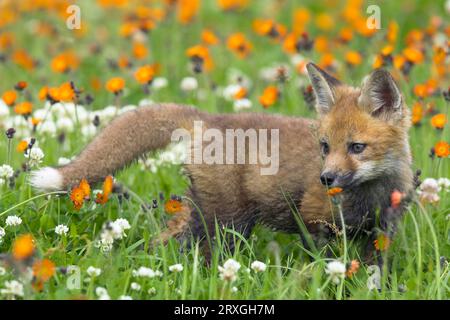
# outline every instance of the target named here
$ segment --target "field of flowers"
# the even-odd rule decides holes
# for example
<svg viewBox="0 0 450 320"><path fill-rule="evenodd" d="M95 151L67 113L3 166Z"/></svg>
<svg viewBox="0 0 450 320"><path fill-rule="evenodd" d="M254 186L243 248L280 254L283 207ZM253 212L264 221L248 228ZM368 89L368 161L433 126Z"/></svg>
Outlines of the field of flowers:
<svg viewBox="0 0 450 320"><path fill-rule="evenodd" d="M369 3L359 0L298 1L294 0L25 0L2 0L0 7L0 299L450 299L450 178L448 110L450 102L450 1L383 1L367 14ZM233 253L217 237L211 264L206 264L197 244L183 251L173 238L167 245L154 245L152 241L178 211L180 197L189 185L180 167L182 153L175 147L148 155L100 185L90 185L85 181L70 191L44 194L34 191L27 182L31 171L42 166L63 165L79 152L112 118L126 111L156 102L174 102L193 105L202 110L227 113L245 111L277 113L315 118L313 93L304 67L310 60L347 83L358 86L366 74L378 67L386 67L397 81L412 113L411 143L415 169L419 177L417 192L394 238L380 238L376 245L388 262L391 272L381 272L377 266L364 264L358 242L339 236L329 245L335 254L335 258L305 249L297 236L272 232L259 225L248 240L234 234L241 240ZM380 28L370 28L366 21L379 8Z"/></svg>

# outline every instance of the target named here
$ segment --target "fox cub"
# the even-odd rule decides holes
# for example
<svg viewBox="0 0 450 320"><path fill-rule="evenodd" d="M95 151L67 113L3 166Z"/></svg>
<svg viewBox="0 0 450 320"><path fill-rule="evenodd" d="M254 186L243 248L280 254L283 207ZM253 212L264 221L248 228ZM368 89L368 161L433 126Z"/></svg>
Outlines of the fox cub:
<svg viewBox="0 0 450 320"><path fill-rule="evenodd" d="M32 173L31 184L39 190L66 190L85 178L91 183L96 183L131 163L144 153L164 147L170 143L173 131L180 128L193 131L194 121L202 121L206 127L217 129L224 133L227 129L277 129L279 133L278 170L274 175L260 175L261 163L232 165L199 163L184 165L191 184L186 196L193 201L184 201L185 212L174 217L163 237L175 236L179 238L193 237L201 239L214 235L216 220L220 225L233 227L245 236L249 235L255 224L261 223L277 230L294 233L301 233L299 218L312 236L334 233L328 226L341 228L343 224L335 203L326 192L328 188L339 187L343 190L339 196L345 225L349 232L370 231L380 222L382 228L387 228L391 194L395 190L408 195L413 189L413 178L408 133L410 124L409 113L398 87L389 73L381 69L373 71L363 82L360 88L345 85L310 62L306 67L314 90L318 120L256 113L221 114L209 114L190 107L171 104L164 104L139 108L124 114L114 120L69 164L55 168L44 168Z"/></svg>

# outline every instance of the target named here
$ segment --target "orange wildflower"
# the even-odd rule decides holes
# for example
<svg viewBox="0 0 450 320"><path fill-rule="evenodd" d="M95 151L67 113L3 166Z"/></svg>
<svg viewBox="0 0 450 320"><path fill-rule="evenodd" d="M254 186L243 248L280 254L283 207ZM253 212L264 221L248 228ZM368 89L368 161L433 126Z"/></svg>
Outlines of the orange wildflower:
<svg viewBox="0 0 450 320"><path fill-rule="evenodd" d="M332 197L337 195L343 192L343 189L339 187L333 187L335 188L331 188L327 190L327 195L332 196Z"/></svg>
<svg viewBox="0 0 450 320"><path fill-rule="evenodd" d="M199 10L200 4L200 0L179 0L178 3L179 7L178 8L178 13L177 17L179 21L183 24L186 24L192 21L193 19L197 14Z"/></svg>
<svg viewBox="0 0 450 320"><path fill-rule="evenodd" d="M248 56L252 49L252 45L247 39L243 33L236 33L231 35L230 35L227 40L227 47L232 51L237 54L240 58L244 58Z"/></svg>
<svg viewBox="0 0 450 320"><path fill-rule="evenodd" d="M431 123L434 128L439 129L443 129L447 122L447 119L445 114L436 114L438 115L434 115L431 119Z"/></svg>
<svg viewBox="0 0 450 320"><path fill-rule="evenodd" d="M333 28L335 23L333 18L330 14L324 13L320 13L322 14L317 15L316 20L315 22L318 28L324 31L329 31Z"/></svg>
<svg viewBox="0 0 450 320"><path fill-rule="evenodd" d="M410 62L416 64L423 62L424 58L423 52L419 50L419 49L411 47L410 47L403 49L403 54L406 59Z"/></svg>
<svg viewBox="0 0 450 320"><path fill-rule="evenodd" d="M191 60L194 64L196 64L201 63L200 67L204 66L207 71L211 70L213 66L213 62L211 56L210 56L208 47L207 47L203 45L197 45L187 49L186 54Z"/></svg>
<svg viewBox="0 0 450 320"><path fill-rule="evenodd" d="M215 45L219 43L220 42L218 37L210 30L206 29L204 29L201 34L202 43L206 45Z"/></svg>
<svg viewBox="0 0 450 320"><path fill-rule="evenodd" d="M247 89L244 87L240 87L238 91L235 94L233 98L237 100L245 98L247 95Z"/></svg>
<svg viewBox="0 0 450 320"><path fill-rule="evenodd" d="M14 241L12 249L12 254L15 260L24 260L30 257L34 254L35 248L34 240L31 234L26 234L20 236Z"/></svg>
<svg viewBox="0 0 450 320"><path fill-rule="evenodd" d="M140 60L146 58L148 55L148 50L146 46L142 43L138 42L135 42L133 45L132 52L133 50L133 55L135 58Z"/></svg>
<svg viewBox="0 0 450 320"><path fill-rule="evenodd" d="M105 86L107 90L115 94L116 94L120 93L123 89L125 85L125 82L123 78L117 77L115 77L108 80Z"/></svg>
<svg viewBox="0 0 450 320"><path fill-rule="evenodd" d="M153 79L155 74L155 70L153 66L149 65L146 65L142 67L138 68L134 74L135 79L141 84L149 84Z"/></svg>
<svg viewBox="0 0 450 320"><path fill-rule="evenodd" d="M374 240L374 245L377 251L385 251L389 248L391 243L391 239L387 236L384 234L380 234L376 240Z"/></svg>
<svg viewBox="0 0 450 320"><path fill-rule="evenodd" d="M449 157L450 153L450 146L447 142L443 141L440 141L435 144L434 149L435 155L440 158L445 158Z"/></svg>
<svg viewBox="0 0 450 320"><path fill-rule="evenodd" d="M39 118L32 117L31 119L31 123L35 128L42 120Z"/></svg>
<svg viewBox="0 0 450 320"><path fill-rule="evenodd" d="M53 58L51 62L51 68L54 72L59 73L64 73L77 68L79 64L79 60L73 52L69 51L60 54Z"/></svg>
<svg viewBox="0 0 450 320"><path fill-rule="evenodd" d="M101 204L105 204L108 200L109 196L113 189L113 177L111 176L107 176L103 184L103 188L102 193L97 193L96 198L96 203Z"/></svg>
<svg viewBox="0 0 450 320"><path fill-rule="evenodd" d="M413 91L415 95L419 98L424 98L428 95L428 91L426 85L424 84L418 84L414 86Z"/></svg>
<svg viewBox="0 0 450 320"><path fill-rule="evenodd" d="M303 33L306 29L306 26L310 20L310 15L311 17L309 10L305 8L299 8L294 11L293 18L292 26L294 34L299 35Z"/></svg>
<svg viewBox="0 0 450 320"><path fill-rule="evenodd" d="M341 29L339 33L339 38L342 42L346 43L352 40L353 36L353 32L351 28L347 27L345 27Z"/></svg>
<svg viewBox="0 0 450 320"><path fill-rule="evenodd" d="M424 112L422 104L419 102L417 102L413 105L412 110L412 124L415 125L419 124L421 120L423 117Z"/></svg>
<svg viewBox="0 0 450 320"><path fill-rule="evenodd" d="M48 281L55 273L56 269L55 265L51 260L47 259L41 259L43 260L38 260L33 264L32 268L33 272L33 276L38 280L40 280L44 282Z"/></svg>
<svg viewBox="0 0 450 320"><path fill-rule="evenodd" d="M263 94L259 97L259 101L264 108L267 108L276 103L277 100L279 95L279 91L277 87L273 86L269 86L264 89Z"/></svg>
<svg viewBox="0 0 450 320"><path fill-rule="evenodd" d="M401 203L402 199L404 198L405 194L400 192L401 191L395 190L391 193L391 207L395 209L398 208Z"/></svg>
<svg viewBox="0 0 450 320"><path fill-rule="evenodd" d="M16 50L12 55L12 61L18 65L29 71L34 69L35 65L35 63L31 56L25 51L23 50Z"/></svg>
<svg viewBox="0 0 450 320"><path fill-rule="evenodd" d="M25 140L23 140L19 142L16 148L16 149L18 152L22 152L22 153L26 151L28 147L28 142Z"/></svg>
<svg viewBox="0 0 450 320"><path fill-rule="evenodd" d="M90 197L91 189L89 184L86 179L83 178L80 183L79 186L79 188L81 188L84 194L84 198L87 199Z"/></svg>
<svg viewBox="0 0 450 320"><path fill-rule="evenodd" d="M247 5L249 1L250 0L217 0L219 7L223 10L229 11L234 10L240 10L244 9Z"/></svg>
<svg viewBox="0 0 450 320"><path fill-rule="evenodd" d="M66 82L57 88L58 92L57 97L58 97L57 101L69 102L73 101L75 98L75 92L71 83L67 82Z"/></svg>
<svg viewBox="0 0 450 320"><path fill-rule="evenodd" d="M352 260L349 264L349 265L346 272L346 276L349 278L350 278L359 270L360 266L360 264L358 260Z"/></svg>
<svg viewBox="0 0 450 320"><path fill-rule="evenodd" d="M33 106L31 102L26 101L16 105L14 108L14 112L20 115L27 116L31 114Z"/></svg>
<svg viewBox="0 0 450 320"><path fill-rule="evenodd" d="M47 99L47 97L49 89L47 86L42 87L39 91L38 96L38 98L42 101L43 101Z"/></svg>
<svg viewBox="0 0 450 320"><path fill-rule="evenodd" d="M180 201L173 199L171 199L166 202L164 207L166 212L169 214L175 214L181 211L182 209L182 204Z"/></svg>
<svg viewBox="0 0 450 320"><path fill-rule="evenodd" d="M390 21L389 25L388 26L386 37L387 41L392 44L396 44L394 43L396 42L399 28L399 25L394 21Z"/></svg>
<svg viewBox="0 0 450 320"><path fill-rule="evenodd" d="M356 51L348 51L345 56L345 59L348 64L354 66L358 65L362 63L362 57L360 53Z"/></svg>
<svg viewBox="0 0 450 320"><path fill-rule="evenodd" d="M72 200L74 207L77 211L80 210L83 205L85 197L85 195L84 191L81 187L77 186L73 188L70 195L70 199Z"/></svg>
<svg viewBox="0 0 450 320"><path fill-rule="evenodd" d="M17 92L14 90L8 90L10 91L6 91L2 96L2 100L6 103L5 104L9 106L13 106L17 98Z"/></svg>
<svg viewBox="0 0 450 320"><path fill-rule="evenodd" d="M21 91L25 89L28 85L26 81L19 81L19 83L18 81L14 87L16 90Z"/></svg>

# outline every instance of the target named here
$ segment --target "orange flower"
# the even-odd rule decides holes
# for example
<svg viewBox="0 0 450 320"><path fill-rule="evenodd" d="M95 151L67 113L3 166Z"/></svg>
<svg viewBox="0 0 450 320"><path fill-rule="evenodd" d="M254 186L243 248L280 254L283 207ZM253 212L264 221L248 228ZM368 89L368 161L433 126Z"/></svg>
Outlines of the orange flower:
<svg viewBox="0 0 450 320"><path fill-rule="evenodd" d="M31 234L26 234L20 236L14 241L12 249L12 254L15 260L24 260L30 257L34 254L35 248L34 240Z"/></svg>
<svg viewBox="0 0 450 320"><path fill-rule="evenodd" d="M243 33L236 33L231 35L230 35L227 40L227 47L232 51L237 54L240 58L244 58L248 56L252 49L252 45L247 39Z"/></svg>
<svg viewBox="0 0 450 320"><path fill-rule="evenodd" d="M244 87L240 87L238 91L235 94L233 98L237 100L245 98L247 95L247 89Z"/></svg>
<svg viewBox="0 0 450 320"><path fill-rule="evenodd" d="M14 112L20 115L27 116L31 114L32 113L32 109L33 107L31 102L26 101L16 105L14 108Z"/></svg>
<svg viewBox="0 0 450 320"><path fill-rule="evenodd" d="M194 63L200 63L206 67L204 68L208 71L211 70L213 66L213 62L211 58L209 53L209 49L206 46L202 45L197 45L187 49L186 54L191 60Z"/></svg>
<svg viewBox="0 0 450 320"><path fill-rule="evenodd" d="M179 0L178 3L179 6L178 11L178 16L177 14L178 19L182 24L186 24L192 21L196 14L198 13L200 5L200 0Z"/></svg>
<svg viewBox="0 0 450 320"><path fill-rule="evenodd" d="M2 100L6 103L5 104L9 106L13 106L17 98L17 92L13 90L8 90L10 91L6 91L2 96Z"/></svg>
<svg viewBox="0 0 450 320"><path fill-rule="evenodd" d="M140 60L145 58L148 54L148 50L146 46L142 43L138 42L135 42L133 45L133 54L135 58Z"/></svg>
<svg viewBox="0 0 450 320"><path fill-rule="evenodd" d="M388 26L386 37L388 42L392 44L395 44L396 41L399 28L399 26L395 21L391 21Z"/></svg>
<svg viewBox="0 0 450 320"><path fill-rule="evenodd" d="M310 20L310 15L311 17L309 10L305 8L299 8L294 11L292 23L292 28L295 35L299 35L305 32L306 26Z"/></svg>
<svg viewBox="0 0 450 320"><path fill-rule="evenodd" d="M351 28L347 27L345 27L341 29L339 33L339 38L342 42L346 43L352 40L353 36L353 32Z"/></svg>
<svg viewBox="0 0 450 320"><path fill-rule="evenodd" d="M391 241L389 237L388 237L384 234L380 234L376 240L374 240L374 245L377 251L385 251L390 247Z"/></svg>
<svg viewBox="0 0 450 320"><path fill-rule="evenodd" d="M165 211L169 214L174 214L180 212L182 209L182 204L180 201L173 199L169 199L165 204Z"/></svg>
<svg viewBox="0 0 450 320"><path fill-rule="evenodd" d="M320 13L322 14L317 15L316 20L315 22L318 28L324 31L328 31L332 29L334 26L334 21L333 17L329 14L325 13Z"/></svg>
<svg viewBox="0 0 450 320"><path fill-rule="evenodd" d="M434 149L435 155L440 158L447 158L450 154L450 146L447 142L443 141L440 141L435 144Z"/></svg>
<svg viewBox="0 0 450 320"><path fill-rule="evenodd" d="M39 118L32 117L31 119L31 123L35 128L42 120Z"/></svg>
<svg viewBox="0 0 450 320"><path fill-rule="evenodd" d="M125 85L125 80L119 77L115 77L108 80L105 86L107 90L115 94L116 94L120 93L123 89Z"/></svg>
<svg viewBox="0 0 450 320"><path fill-rule="evenodd" d="M71 83L68 82L63 84L57 88L58 92L57 97L58 97L57 101L69 102L73 101L75 98L75 92Z"/></svg>
<svg viewBox="0 0 450 320"><path fill-rule="evenodd" d="M205 29L204 29L201 34L202 43L203 43L206 45L215 45L219 43L219 39L211 30Z"/></svg>
<svg viewBox="0 0 450 320"><path fill-rule="evenodd" d="M271 106L276 103L277 100L279 95L279 91L277 87L273 86L269 86L264 89L263 94L259 97L259 101L264 108L267 108Z"/></svg>
<svg viewBox="0 0 450 320"><path fill-rule="evenodd" d="M155 74L155 70L153 66L149 65L146 65L142 67L138 68L134 75L136 80L140 83L143 84L148 84L152 81Z"/></svg>
<svg viewBox="0 0 450 320"><path fill-rule="evenodd" d="M413 90L415 95L420 98L425 98L428 94L427 86L424 84L418 84L416 85L415 85Z"/></svg>
<svg viewBox="0 0 450 320"><path fill-rule="evenodd" d="M327 190L327 194L332 197L337 195L341 193L342 191L343 193L343 189L339 187L333 187L335 188L331 188Z"/></svg>
<svg viewBox="0 0 450 320"><path fill-rule="evenodd" d="M268 36L274 39L278 39L279 40L283 38L286 34L286 27L280 24L274 22L273 20L269 19L256 19L253 23L253 28L256 33L263 36Z"/></svg>
<svg viewBox="0 0 450 320"><path fill-rule="evenodd" d="M224 10L230 11L231 10L240 10L244 9L247 5L249 1L250 0L218 0L218 4L221 9Z"/></svg>
<svg viewBox="0 0 450 320"><path fill-rule="evenodd" d="M33 264L32 268L33 272L33 276L38 280L40 280L44 282L48 281L55 273L56 270L55 265L51 260L47 259L41 259L43 260L38 260Z"/></svg>
<svg viewBox="0 0 450 320"><path fill-rule="evenodd" d="M74 207L77 211L80 210L83 205L85 197L85 195L84 191L81 187L77 186L73 188L70 195L70 199L72 200Z"/></svg>
<svg viewBox="0 0 450 320"><path fill-rule="evenodd" d="M103 184L103 188L102 193L97 193L96 198L96 203L101 204L105 204L108 200L109 196L113 189L113 177L111 176L107 176Z"/></svg>
<svg viewBox="0 0 450 320"><path fill-rule="evenodd" d="M14 87L16 90L21 91L25 89L28 85L26 81L19 81L19 83L18 81Z"/></svg>
<svg viewBox="0 0 450 320"><path fill-rule="evenodd" d="M422 104L419 102L417 102L413 105L412 110L412 124L415 125L419 124L421 120L423 117L424 112Z"/></svg>
<svg viewBox="0 0 450 320"><path fill-rule="evenodd" d="M83 191L84 195L84 198L87 199L90 197L91 189L89 184L86 179L83 178L80 183L79 186Z"/></svg>
<svg viewBox="0 0 450 320"><path fill-rule="evenodd" d="M447 122L447 119L445 114L437 114L431 118L431 123L434 128L439 129L443 129Z"/></svg>
<svg viewBox="0 0 450 320"><path fill-rule="evenodd" d="M47 98L48 93L49 89L47 86L45 86L41 88L38 94L39 99L42 101L46 100Z"/></svg>
<svg viewBox="0 0 450 320"><path fill-rule="evenodd" d="M349 265L346 272L346 276L349 278L350 278L359 270L360 266L360 264L358 260L352 260Z"/></svg>
<svg viewBox="0 0 450 320"><path fill-rule="evenodd" d="M73 52L70 51L59 54L58 56L54 57L52 61L51 62L51 68L54 72L59 73L64 73L77 68L79 64L79 60Z"/></svg>
<svg viewBox="0 0 450 320"><path fill-rule="evenodd" d="M35 66L35 63L33 59L26 51L22 50L16 50L12 55L12 61L18 65L29 71L33 70Z"/></svg>
<svg viewBox="0 0 450 320"><path fill-rule="evenodd" d="M406 194L399 192L401 191L395 190L391 193L391 207L395 209L399 207L403 198L405 195Z"/></svg>
<svg viewBox="0 0 450 320"><path fill-rule="evenodd" d="M345 56L345 59L348 64L353 66L358 65L362 63L362 57L360 53L356 51L348 51Z"/></svg>
<svg viewBox="0 0 450 320"><path fill-rule="evenodd" d="M23 141L20 141L16 148L16 149L18 152L22 152L22 153L26 151L28 147L28 142L25 140L21 140Z"/></svg>
<svg viewBox="0 0 450 320"><path fill-rule="evenodd" d="M403 54L408 61L415 64L423 62L424 58L424 56L422 52L418 49L412 47L408 47L403 50Z"/></svg>

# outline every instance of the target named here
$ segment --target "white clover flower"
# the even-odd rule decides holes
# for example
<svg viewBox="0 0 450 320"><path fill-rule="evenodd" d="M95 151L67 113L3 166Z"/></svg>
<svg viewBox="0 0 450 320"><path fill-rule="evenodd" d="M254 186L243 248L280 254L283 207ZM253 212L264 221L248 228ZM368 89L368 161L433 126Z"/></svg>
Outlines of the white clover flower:
<svg viewBox="0 0 450 320"><path fill-rule="evenodd" d="M241 266L236 260L232 259L228 259L224 264L223 267L221 266L218 267L220 273L219 275L221 279L227 281L232 282L236 280L237 278L237 273Z"/></svg>
<svg viewBox="0 0 450 320"><path fill-rule="evenodd" d="M238 290L238 288L234 286L231 288L231 292L234 293L236 293Z"/></svg>
<svg viewBox="0 0 450 320"><path fill-rule="evenodd" d="M29 163L31 167L39 165L44 157L44 155L43 150L36 146L33 146L25 155L25 157L29 159Z"/></svg>
<svg viewBox="0 0 450 320"><path fill-rule="evenodd" d="M22 223L22 219L19 217L15 215L11 215L13 216L8 216L5 221L6 226L18 226Z"/></svg>
<svg viewBox="0 0 450 320"><path fill-rule="evenodd" d="M5 228L0 227L0 239L4 237L6 234L5 230L3 229Z"/></svg>
<svg viewBox="0 0 450 320"><path fill-rule="evenodd" d="M266 270L267 266L265 263L258 261L253 261L251 265L251 269L256 272L264 272Z"/></svg>
<svg viewBox="0 0 450 320"><path fill-rule="evenodd" d="M234 102L233 107L234 111L238 112L239 111L247 109L250 109L252 106L252 101L246 98L242 98L244 99L239 99L235 101Z"/></svg>
<svg viewBox="0 0 450 320"><path fill-rule="evenodd" d="M4 179L0 178L0 186L3 186L1 185L5 184L6 181Z"/></svg>
<svg viewBox="0 0 450 320"><path fill-rule="evenodd" d="M69 159L64 157L60 157L58 160L58 164L59 166L63 166L68 164L72 161Z"/></svg>
<svg viewBox="0 0 450 320"><path fill-rule="evenodd" d="M56 126L54 122L48 119L44 122L42 122L38 125L38 129L37 130L42 133L53 134L55 134L57 130Z"/></svg>
<svg viewBox="0 0 450 320"><path fill-rule="evenodd" d="M4 103L2 99L0 99L0 119L7 118L9 115L9 107Z"/></svg>
<svg viewBox="0 0 450 320"><path fill-rule="evenodd" d="M55 227L55 233L59 235L66 235L69 231L69 230L68 226L64 225L65 224L61 224Z"/></svg>
<svg viewBox="0 0 450 320"><path fill-rule="evenodd" d="M133 272L133 276L136 277L142 277L153 278L157 276L157 275L153 269L141 266L138 270L134 270Z"/></svg>
<svg viewBox="0 0 450 320"><path fill-rule="evenodd" d="M130 296L125 295L121 295L118 299L119 300L132 300L134 299Z"/></svg>
<svg viewBox="0 0 450 320"><path fill-rule="evenodd" d="M421 184L418 191L417 192L421 201L427 203L434 203L439 202L440 198L438 194L439 190L439 186L438 181L432 178L426 178Z"/></svg>
<svg viewBox="0 0 450 320"><path fill-rule="evenodd" d="M6 164L5 164L1 166L0 167L0 178L7 180L14 176L14 171L12 167Z"/></svg>
<svg viewBox="0 0 450 320"><path fill-rule="evenodd" d="M442 191L442 190L446 192L450 192L450 179L446 178L440 178L436 181L438 182L439 190Z"/></svg>
<svg viewBox="0 0 450 320"><path fill-rule="evenodd" d="M188 92L189 91L193 91L197 89L198 87L198 82L196 78L192 77L186 77L182 79L180 86L181 90Z"/></svg>
<svg viewBox="0 0 450 320"><path fill-rule="evenodd" d="M15 280L11 280L13 281L5 281L4 286L6 287L5 288L0 290L0 294L3 295L12 296L13 299L15 297L13 296L23 297L24 295L24 289L23 284Z"/></svg>
<svg viewBox="0 0 450 320"><path fill-rule="evenodd" d="M345 275L346 269L345 265L341 262L336 260L329 262L326 267L325 272L329 275L334 284L339 284L341 279L344 279Z"/></svg>
<svg viewBox="0 0 450 320"><path fill-rule="evenodd" d="M95 125L91 124L84 126L81 128L81 132L84 137L90 137L94 136L97 132L97 129Z"/></svg>
<svg viewBox="0 0 450 320"><path fill-rule="evenodd" d="M2 276L6 274L6 269L5 268L0 266L0 276Z"/></svg>
<svg viewBox="0 0 450 320"><path fill-rule="evenodd" d="M182 264L177 264L169 266L169 268L168 268L170 272L174 272L175 273L183 271L183 267Z"/></svg>
<svg viewBox="0 0 450 320"><path fill-rule="evenodd" d="M150 106L154 104L154 102L150 99L143 99L139 101L138 106L141 107Z"/></svg>
<svg viewBox="0 0 450 320"><path fill-rule="evenodd" d="M158 90L168 86L168 82L167 78L161 77L155 77L152 82L150 86L156 90Z"/></svg>
<svg viewBox="0 0 450 320"><path fill-rule="evenodd" d="M110 300L110 297L106 289L107 288L101 287L97 287L95 291L97 296L99 300Z"/></svg>
<svg viewBox="0 0 450 320"><path fill-rule="evenodd" d="M156 292L156 288L152 287L150 288L149 288L147 292L148 292L149 295L154 295Z"/></svg>
<svg viewBox="0 0 450 320"><path fill-rule="evenodd" d="M93 267L94 266L89 266L86 271L89 276L94 277L98 277L102 272L103 271L99 268Z"/></svg>
<svg viewBox="0 0 450 320"><path fill-rule="evenodd" d="M68 132L72 132L74 128L74 124L72 120L71 119L66 117L61 117L63 118L59 118L56 122L56 125L57 129L63 131Z"/></svg>
<svg viewBox="0 0 450 320"><path fill-rule="evenodd" d="M135 282L132 282L130 286L131 289L135 291L140 291L142 287L141 286L141 285Z"/></svg>

